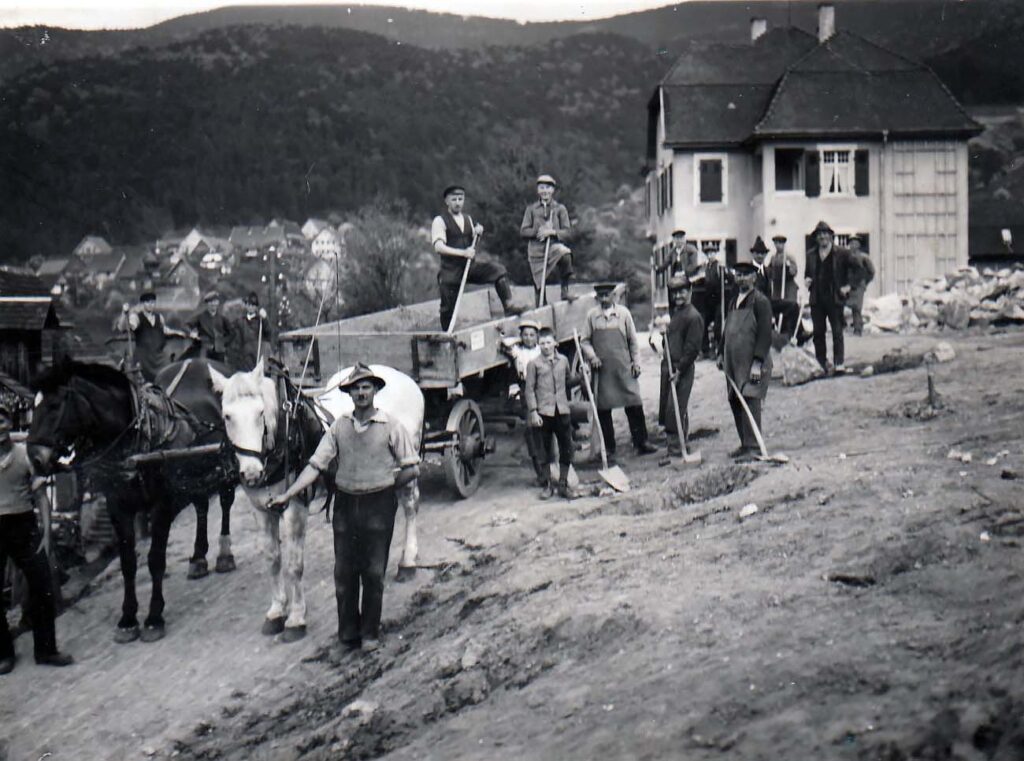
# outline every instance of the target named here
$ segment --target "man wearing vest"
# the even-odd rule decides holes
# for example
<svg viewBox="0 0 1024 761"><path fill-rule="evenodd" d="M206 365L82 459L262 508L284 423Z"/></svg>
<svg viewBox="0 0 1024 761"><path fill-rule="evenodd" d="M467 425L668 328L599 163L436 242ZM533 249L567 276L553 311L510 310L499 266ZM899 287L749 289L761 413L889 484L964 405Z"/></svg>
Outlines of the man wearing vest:
<svg viewBox="0 0 1024 761"><path fill-rule="evenodd" d="M352 396L354 408L351 413L338 417L325 434L310 460L291 487L270 502L273 507L281 506L315 483L321 472L326 472L333 461L337 461L335 510L333 518L336 594L339 626L338 635L342 645L350 649L362 648L366 652L378 650L385 574L398 504L395 491L419 477L419 456L405 427L390 415L374 406L375 395L386 383L366 365L358 362L338 387Z"/></svg>
<svg viewBox="0 0 1024 761"><path fill-rule="evenodd" d="M476 242L485 229L462 212L465 200L465 188L460 185L451 185L444 190L445 211L433 219L431 230L432 247L440 256L440 270L438 276L440 295L440 320L442 329L447 330L451 321L465 267L469 266L466 284L493 284L506 315L520 314L523 310L512 303L512 294L505 267L497 262L476 260Z"/></svg>
<svg viewBox="0 0 1024 761"><path fill-rule="evenodd" d="M561 285L561 301L571 300L569 289L573 271L571 249L564 244L571 239L571 225L566 207L552 198L558 184L551 175L543 174L537 178L536 184L539 200L526 207L520 231L521 237L528 240L528 259L539 306L541 282L550 283L556 269ZM545 250L547 254L547 270L545 274Z"/></svg>
<svg viewBox="0 0 1024 761"><path fill-rule="evenodd" d="M163 318L156 311L156 294L147 290L140 295L139 300L141 311L131 311L127 303L123 305L122 313L115 326L115 330L131 334L135 360L145 380L152 383L166 362L165 349L168 336L189 337L184 332L168 328Z"/></svg>

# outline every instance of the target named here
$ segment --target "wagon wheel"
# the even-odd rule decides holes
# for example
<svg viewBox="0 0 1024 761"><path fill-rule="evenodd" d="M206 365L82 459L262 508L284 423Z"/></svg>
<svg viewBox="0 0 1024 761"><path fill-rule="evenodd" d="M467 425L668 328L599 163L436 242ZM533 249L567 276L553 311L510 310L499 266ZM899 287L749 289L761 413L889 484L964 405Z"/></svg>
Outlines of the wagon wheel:
<svg viewBox="0 0 1024 761"><path fill-rule="evenodd" d="M458 496L464 498L471 496L478 489L481 480L485 448L483 416L477 404L471 400L463 399L456 403L449 414L446 429L453 434L454 442L444 450L444 463L447 480Z"/></svg>

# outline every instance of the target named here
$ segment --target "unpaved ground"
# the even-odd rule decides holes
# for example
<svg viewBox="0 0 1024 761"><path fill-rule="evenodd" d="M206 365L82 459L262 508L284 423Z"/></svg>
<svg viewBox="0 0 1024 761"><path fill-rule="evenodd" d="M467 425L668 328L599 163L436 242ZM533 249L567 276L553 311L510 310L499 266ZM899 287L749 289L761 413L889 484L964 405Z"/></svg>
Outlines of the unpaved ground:
<svg viewBox="0 0 1024 761"><path fill-rule="evenodd" d="M157 758L208 759L883 759L1024 759L1024 504L1021 481L1000 479L1003 468L1024 474L1024 332L951 338L959 357L934 373L949 412L924 423L890 413L926 395L925 368L871 378L841 378L771 391L764 419L771 446L794 458L790 466L730 465L724 453L736 445L720 376L709 363L700 364L692 409L694 427L720 426L722 435L700 441L706 464L693 472L657 467L655 460L623 460L636 488L629 496L542 504L517 486L527 478L517 437L503 436L481 492L470 501L450 503L436 475L425 480L420 561L439 566L385 592L386 648L382 653L338 659L327 650L335 631L329 531L319 516L312 519L306 568L311 636L297 645L277 645L257 634L268 591L244 497L236 501L235 536L239 572L194 582L184 580L192 526L187 520L174 527L167 589L169 637L160 643L116 646L110 636L120 598L119 578L105 581L59 621L60 642L80 660L72 670L44 671L23 658L31 644L22 637L20 667L0 683L0 759L99 759ZM897 346L928 349L935 337L852 339L852 359L872 359ZM643 379L651 412L658 382L652 360ZM974 456L968 464L945 457L953 446ZM757 503L758 513L740 521L739 509ZM984 461L1008 449L995 467Z"/></svg>

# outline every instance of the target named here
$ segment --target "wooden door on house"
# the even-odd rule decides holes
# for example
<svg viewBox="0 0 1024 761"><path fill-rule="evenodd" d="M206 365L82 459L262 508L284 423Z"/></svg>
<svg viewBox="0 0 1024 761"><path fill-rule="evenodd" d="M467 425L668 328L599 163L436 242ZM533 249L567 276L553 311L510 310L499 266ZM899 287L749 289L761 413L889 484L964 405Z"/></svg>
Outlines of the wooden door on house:
<svg viewBox="0 0 1024 761"><path fill-rule="evenodd" d="M967 200L958 198L961 180L958 176L957 144L950 141L906 141L892 143L891 192L891 211L887 214L891 232L892 252L882 252L891 264L891 271L883 273L885 290L894 289L901 293L908 293L913 280L940 276L955 269L961 242L958 238L960 208Z"/></svg>

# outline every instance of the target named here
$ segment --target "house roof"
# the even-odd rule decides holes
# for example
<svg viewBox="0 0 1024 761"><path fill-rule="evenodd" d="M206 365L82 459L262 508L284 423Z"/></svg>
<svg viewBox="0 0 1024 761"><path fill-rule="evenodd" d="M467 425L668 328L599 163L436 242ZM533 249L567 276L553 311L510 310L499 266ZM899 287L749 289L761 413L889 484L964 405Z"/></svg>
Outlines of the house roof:
<svg viewBox="0 0 1024 761"><path fill-rule="evenodd" d="M693 44L686 49L662 80L649 103L648 156L654 156L657 119L664 101L665 144L670 147L732 147L758 138L827 136L908 135L972 135L980 129L930 69L848 32L840 32L819 45L815 37L794 27L772 29L752 43L723 45Z"/></svg>
<svg viewBox="0 0 1024 761"><path fill-rule="evenodd" d="M947 134L969 136L981 131L981 126L969 116L932 71L925 66L886 50L851 32L838 32L789 68L781 80L767 109L754 131L756 137L781 137L815 135L871 136L888 133L890 137Z"/></svg>
<svg viewBox="0 0 1024 761"><path fill-rule="evenodd" d="M115 250L108 253L90 255L87 262L84 262L84 269L95 272L106 273L110 273L116 276L124 262L125 256L123 251Z"/></svg>
<svg viewBox="0 0 1024 761"><path fill-rule="evenodd" d="M7 267L0 267L0 298L21 297L37 297L48 301L50 297L49 287L36 275L25 271Z"/></svg>
<svg viewBox="0 0 1024 761"><path fill-rule="evenodd" d="M39 330L59 327L59 322L52 301L45 302L37 301L6 301L0 297L0 330Z"/></svg>
<svg viewBox="0 0 1024 761"><path fill-rule="evenodd" d="M37 276L44 280L48 278L54 279L62 274L66 268L69 262L69 258L54 258L44 260L36 272Z"/></svg>
<svg viewBox="0 0 1024 761"><path fill-rule="evenodd" d="M105 251L109 251L111 248L110 244L101 236L91 235L86 235L77 245L74 250L76 252L84 246L93 246Z"/></svg>

